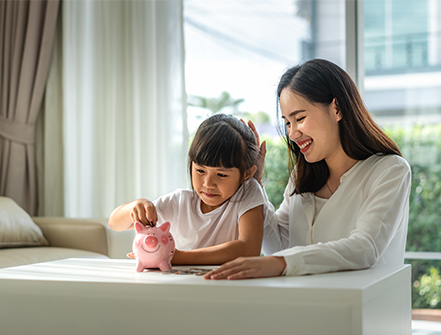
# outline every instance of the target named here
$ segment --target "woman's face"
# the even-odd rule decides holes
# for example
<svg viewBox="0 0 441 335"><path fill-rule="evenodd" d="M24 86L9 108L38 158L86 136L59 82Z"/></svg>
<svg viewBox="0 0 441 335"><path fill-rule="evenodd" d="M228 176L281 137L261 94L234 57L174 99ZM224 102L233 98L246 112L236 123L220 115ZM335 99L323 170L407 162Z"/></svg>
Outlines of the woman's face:
<svg viewBox="0 0 441 335"><path fill-rule="evenodd" d="M335 100L328 106L323 106L319 104L314 104L299 95L293 93L290 89L286 88L282 90L280 97L280 106L282 113L282 117L286 124L287 131L290 139L298 145L307 162L312 163L325 159L328 163L333 157L337 158L344 152L341 145L339 133L339 127L338 123L341 118L341 114L336 105Z"/></svg>

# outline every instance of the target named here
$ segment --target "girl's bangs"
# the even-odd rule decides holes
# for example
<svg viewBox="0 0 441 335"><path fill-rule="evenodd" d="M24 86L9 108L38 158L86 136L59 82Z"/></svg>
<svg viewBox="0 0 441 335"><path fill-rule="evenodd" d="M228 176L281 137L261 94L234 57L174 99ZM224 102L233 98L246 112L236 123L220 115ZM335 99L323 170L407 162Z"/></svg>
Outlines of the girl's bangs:
<svg viewBox="0 0 441 335"><path fill-rule="evenodd" d="M240 168L243 153L241 149L243 145L242 141L239 135L227 125L223 127L215 127L218 129L209 129L213 127L208 127L201 133L199 137L194 139L195 143L192 144L190 152L190 160L199 165L214 167L236 168Z"/></svg>

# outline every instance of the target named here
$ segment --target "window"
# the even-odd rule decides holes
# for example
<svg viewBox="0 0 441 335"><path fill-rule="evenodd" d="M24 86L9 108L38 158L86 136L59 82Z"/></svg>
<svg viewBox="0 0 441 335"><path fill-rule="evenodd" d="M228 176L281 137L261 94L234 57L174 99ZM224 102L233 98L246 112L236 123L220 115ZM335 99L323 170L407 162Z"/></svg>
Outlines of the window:
<svg viewBox="0 0 441 335"><path fill-rule="evenodd" d="M281 203L287 179L286 151L276 128L276 97L275 93L279 79L286 68L297 64L302 61L318 57L330 59L345 68L345 0L298 1L286 0L247 0L243 1L229 0L222 1L184 0L184 24L186 55L186 87L189 98L188 118L189 132L193 133L203 119L207 116L220 111L253 120L261 136L267 140L268 154L265 166L268 196L276 207Z"/></svg>
<svg viewBox="0 0 441 335"><path fill-rule="evenodd" d="M409 261L412 265L414 286L413 290L413 308L441 308L439 284L435 284L439 279L440 255L433 252L441 252L441 66L441 3L436 0L411 1L407 0L373 0L364 2L364 15L365 103L377 121L398 144L403 155L412 166L412 189L410 199L409 229L407 247ZM422 254L414 252L427 252Z"/></svg>
<svg viewBox="0 0 441 335"><path fill-rule="evenodd" d="M287 67L312 58L325 58L335 62L347 70L359 85L368 109L376 120L397 143L404 156L411 165L413 173L407 254L413 266L413 279L418 287L422 274L434 279L441 266L440 261L430 261L426 258L441 258L436 252L441 252L441 128L441 2L437 0L372 0L361 2L346 0L300 0L224 1L184 0L184 15L186 55L186 88L189 95L188 122L191 133L206 116L220 111L255 120L259 131L273 148L269 149L266 164L268 195L276 206L281 202L281 192L287 182L278 178L286 175L286 165L282 158L284 151L278 140L275 115L275 90L280 76ZM420 307L421 301L431 301L427 307L441 308L440 299L422 297L414 288L414 307ZM427 252L421 255L412 252Z"/></svg>

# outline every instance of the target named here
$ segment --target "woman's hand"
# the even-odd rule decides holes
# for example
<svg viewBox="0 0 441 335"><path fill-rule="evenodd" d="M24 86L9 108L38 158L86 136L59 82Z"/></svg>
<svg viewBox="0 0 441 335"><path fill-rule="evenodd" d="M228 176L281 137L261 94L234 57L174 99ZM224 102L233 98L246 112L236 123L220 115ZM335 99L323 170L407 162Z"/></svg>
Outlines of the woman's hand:
<svg viewBox="0 0 441 335"><path fill-rule="evenodd" d="M132 207L130 211L130 216L133 222L139 221L146 226L152 225L155 226L157 222L157 214L156 209L153 203L146 199L138 199L132 202Z"/></svg>
<svg viewBox="0 0 441 335"><path fill-rule="evenodd" d="M243 258L241 257L226 263L214 270L204 275L204 279L227 279L231 280L238 279L256 278L280 276L283 272L286 266L284 257L268 256L266 257L255 257Z"/></svg>
<svg viewBox="0 0 441 335"><path fill-rule="evenodd" d="M263 186L262 181L262 176L264 168L264 164L266 153L266 143L264 140L261 144L260 142L260 138L256 128L254 124L250 119L246 124L250 127L254 134L256 139L256 143L259 149L259 162L257 170L254 176L254 177L259 183L259 184ZM244 123L246 122L242 119L240 120Z"/></svg>

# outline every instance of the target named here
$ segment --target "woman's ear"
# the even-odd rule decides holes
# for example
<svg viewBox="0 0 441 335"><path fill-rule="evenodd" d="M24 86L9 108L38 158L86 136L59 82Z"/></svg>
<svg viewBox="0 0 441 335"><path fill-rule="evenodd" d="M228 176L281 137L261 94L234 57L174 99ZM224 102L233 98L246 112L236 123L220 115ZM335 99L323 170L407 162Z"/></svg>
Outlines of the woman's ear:
<svg viewBox="0 0 441 335"><path fill-rule="evenodd" d="M331 106L333 113L338 121L340 121L342 118L342 116L340 108L338 102L336 98L334 98L331 104Z"/></svg>
<svg viewBox="0 0 441 335"><path fill-rule="evenodd" d="M244 181L248 180L253 177L257 170L257 166L255 165L252 166L252 167L245 171Z"/></svg>

